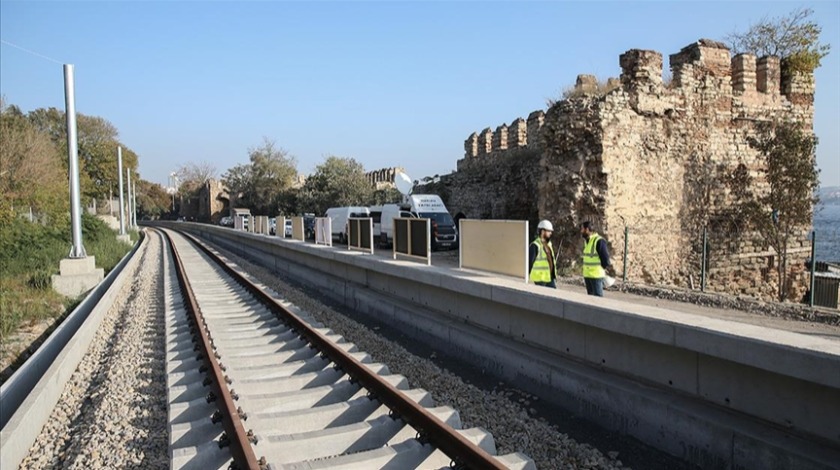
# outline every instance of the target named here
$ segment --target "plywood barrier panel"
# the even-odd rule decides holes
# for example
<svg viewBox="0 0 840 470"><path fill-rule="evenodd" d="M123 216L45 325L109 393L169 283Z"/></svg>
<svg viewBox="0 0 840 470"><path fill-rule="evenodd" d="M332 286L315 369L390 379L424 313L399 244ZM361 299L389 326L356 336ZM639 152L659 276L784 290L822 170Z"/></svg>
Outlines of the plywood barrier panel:
<svg viewBox="0 0 840 470"><path fill-rule="evenodd" d="M430 218L394 218L394 240L393 245L394 249L393 254L395 260L398 255L425 260L429 266L431 262Z"/></svg>
<svg viewBox="0 0 840 470"><path fill-rule="evenodd" d="M315 238L316 244L320 244L329 246L333 246L332 245L331 219L328 217L320 217L315 219Z"/></svg>
<svg viewBox="0 0 840 470"><path fill-rule="evenodd" d="M513 276L527 281L528 277L528 221L500 220L481 220L461 219L459 231L460 239L460 263L461 267L491 272Z"/></svg>
<svg viewBox="0 0 840 470"><path fill-rule="evenodd" d="M352 250L355 249L373 253L372 227L373 219L371 218L348 218L348 249Z"/></svg>
<svg viewBox="0 0 840 470"><path fill-rule="evenodd" d="M302 241L304 241L304 221L302 216L297 217L292 217L292 239ZM284 232L285 237L285 224L283 228Z"/></svg>

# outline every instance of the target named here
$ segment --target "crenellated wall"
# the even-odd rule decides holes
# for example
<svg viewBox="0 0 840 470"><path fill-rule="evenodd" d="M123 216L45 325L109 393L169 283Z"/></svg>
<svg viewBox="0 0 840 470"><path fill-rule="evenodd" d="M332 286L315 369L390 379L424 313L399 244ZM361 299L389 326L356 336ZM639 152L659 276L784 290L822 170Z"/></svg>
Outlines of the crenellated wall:
<svg viewBox="0 0 840 470"><path fill-rule="evenodd" d="M486 128L479 133L472 133L465 141L464 146L465 152L464 159L458 160L458 169L463 165L470 165L474 163L483 164L490 164L493 158L506 155L506 151L526 148L531 149L540 149L539 135L544 122L545 111L538 110L531 113L526 121L520 117L515 119L510 126L504 123L497 127L494 132L490 127Z"/></svg>
<svg viewBox="0 0 840 470"><path fill-rule="evenodd" d="M771 253L746 237L725 232L715 218L732 204L731 196L719 177L743 164L753 177L761 178L759 157L747 142L760 123L782 118L813 130L813 75L785 73L777 57L733 56L722 43L702 39L669 56L671 82L663 81L663 56L657 51L632 49L618 57L622 75L600 91L595 77L580 75L571 98L553 104L546 112L535 111L525 120L472 134L465 142L465 157L458 161L458 170L444 179L451 196L450 209L470 217L549 219L555 224L555 243L560 245L561 262L572 267L577 264L582 243L576 227L583 220L593 220L610 242L617 270L621 273L625 226L630 230L627 266L629 278L659 284L687 285L699 279L700 251L698 242L703 225L719 229L712 234L708 289L761 296L776 292ZM806 256L801 239L789 265L797 267ZM794 299L804 290L802 281L789 290Z"/></svg>
<svg viewBox="0 0 840 470"><path fill-rule="evenodd" d="M364 173L369 183L377 189L392 188L396 186L394 186L396 174L405 170L401 167L393 167L389 168L385 168Z"/></svg>

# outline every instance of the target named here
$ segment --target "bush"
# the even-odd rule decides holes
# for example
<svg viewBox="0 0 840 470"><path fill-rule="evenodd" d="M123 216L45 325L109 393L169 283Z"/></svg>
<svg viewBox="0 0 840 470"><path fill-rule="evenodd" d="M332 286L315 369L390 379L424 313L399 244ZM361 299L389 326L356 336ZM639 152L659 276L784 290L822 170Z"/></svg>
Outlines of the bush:
<svg viewBox="0 0 840 470"><path fill-rule="evenodd" d="M43 290L47 289L51 287L51 273L47 270L38 270L29 277L28 284L31 288L39 290Z"/></svg>
<svg viewBox="0 0 840 470"><path fill-rule="evenodd" d="M44 225L19 218L13 218L7 223L0 225L0 298L0 334L4 339L24 324L60 316L74 305L74 299L65 299L51 289L51 275L59 273L59 262L69 254L72 243L72 237L69 217L65 216L52 225ZM83 244L89 256L95 256L97 266L109 272L131 248L117 240L116 235L106 224L94 216L83 213L82 220Z"/></svg>

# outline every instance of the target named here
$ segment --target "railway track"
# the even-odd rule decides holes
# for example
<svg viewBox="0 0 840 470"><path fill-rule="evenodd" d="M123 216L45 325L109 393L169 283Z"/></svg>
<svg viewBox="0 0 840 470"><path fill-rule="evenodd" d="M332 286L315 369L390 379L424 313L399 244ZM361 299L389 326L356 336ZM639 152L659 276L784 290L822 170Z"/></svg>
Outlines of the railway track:
<svg viewBox="0 0 840 470"><path fill-rule="evenodd" d="M457 410L444 406L436 406L428 391L410 388L405 378L395 374L363 352L263 286L255 284L219 260L211 251L179 234L166 231L171 256L164 262L167 350L166 364L169 414L171 468L253 468L257 469L372 468L536 468L527 456L517 453L496 457L493 436L478 428L462 429Z"/></svg>

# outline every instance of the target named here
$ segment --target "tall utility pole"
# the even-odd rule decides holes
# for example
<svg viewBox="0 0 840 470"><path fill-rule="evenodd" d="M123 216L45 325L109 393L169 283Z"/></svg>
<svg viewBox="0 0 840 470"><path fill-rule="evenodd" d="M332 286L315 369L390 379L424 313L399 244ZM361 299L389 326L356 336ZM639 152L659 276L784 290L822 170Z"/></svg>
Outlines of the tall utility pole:
<svg viewBox="0 0 840 470"><path fill-rule="evenodd" d="M131 193L132 186L131 181L130 170L127 166L126 171L126 177L127 185L126 189L127 193L126 207L127 211L128 224L129 228L133 227L131 209L131 202L132 198Z"/></svg>
<svg viewBox="0 0 840 470"><path fill-rule="evenodd" d="M137 217L136 196L136 181L133 186L132 193L132 213L134 220L134 226L137 227Z"/></svg>
<svg viewBox="0 0 840 470"><path fill-rule="evenodd" d="M71 216L72 246L68 257L59 261L59 270L60 274L51 276L51 283L54 290L63 295L70 297L76 297L97 285L104 278L104 269L95 267L95 256L87 256L82 241L81 212L78 149L74 89L74 68L72 64L63 64L66 107L65 111L69 165L70 207Z"/></svg>
<svg viewBox="0 0 840 470"><path fill-rule="evenodd" d="M121 146L118 146L118 150L117 154L118 158L119 191L119 207L120 235L125 235L124 207L123 190L123 180L122 161L122 157Z"/></svg>
<svg viewBox="0 0 840 470"><path fill-rule="evenodd" d="M72 64L63 64L64 75L66 110L66 122L68 141L69 175L72 240L73 244L68 258L87 258L82 239L79 170L74 89L74 70Z"/></svg>

